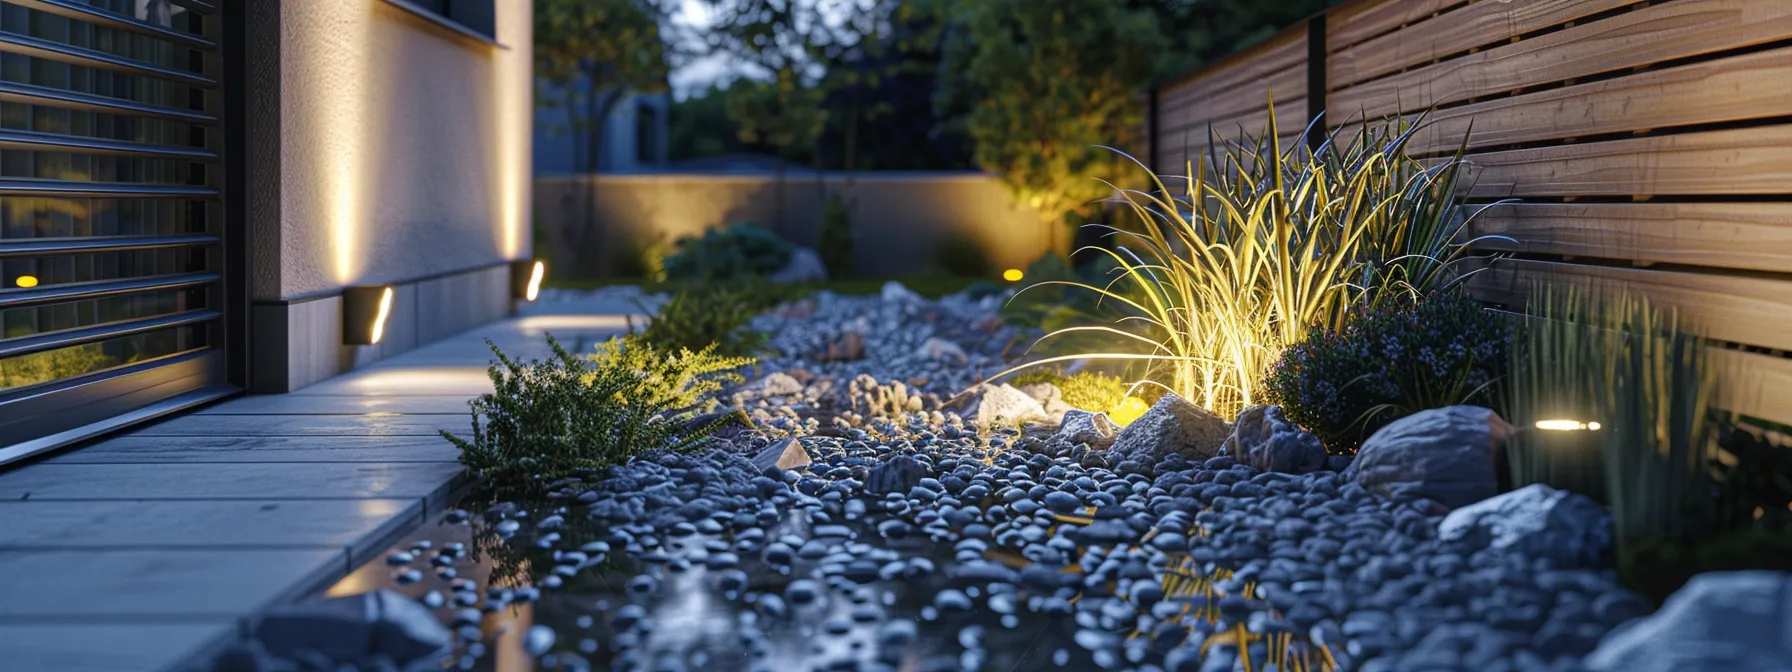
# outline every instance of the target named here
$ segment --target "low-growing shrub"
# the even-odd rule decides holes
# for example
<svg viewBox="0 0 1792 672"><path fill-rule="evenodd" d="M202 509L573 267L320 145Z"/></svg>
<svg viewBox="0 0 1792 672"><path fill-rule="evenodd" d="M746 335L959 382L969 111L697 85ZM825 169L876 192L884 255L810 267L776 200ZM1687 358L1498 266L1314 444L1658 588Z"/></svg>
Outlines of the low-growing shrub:
<svg viewBox="0 0 1792 672"><path fill-rule="evenodd" d="M981 242L967 234L956 233L950 235L939 242L934 251L936 265L947 274L962 277L988 277L991 272L988 252Z"/></svg>
<svg viewBox="0 0 1792 672"><path fill-rule="evenodd" d="M677 290L657 311L640 334L641 339L663 350L689 349L695 351L714 345L716 354L724 356L744 356L752 354L765 340L765 335L747 328L751 319L779 302L788 292L764 283L748 283L743 285L703 285ZM645 310L645 304L636 303Z"/></svg>
<svg viewBox="0 0 1792 672"><path fill-rule="evenodd" d="M851 274L854 241L852 231L851 214L847 203L838 196L829 197L822 211L817 243L817 252L828 272L829 278L844 278Z"/></svg>
<svg viewBox="0 0 1792 672"><path fill-rule="evenodd" d="M712 427L686 428L684 423L711 404L707 395L742 379L734 371L753 362L749 359L717 356L711 347L700 350L661 350L633 335L601 343L593 356L572 355L549 336L552 359L524 361L513 359L488 342L497 360L487 370L495 390L471 401L472 431L470 440L445 431L441 434L461 450L460 462L469 468L485 488L511 496L539 495L547 484L572 475L592 472L622 462L644 451L659 449L684 450L702 444Z"/></svg>
<svg viewBox="0 0 1792 672"><path fill-rule="evenodd" d="M765 276L782 269L788 263L793 247L777 235L750 222L731 226L706 230L702 235L683 237L676 241L673 252L664 258L663 266L667 279L677 281L728 281Z"/></svg>
<svg viewBox="0 0 1792 672"><path fill-rule="evenodd" d="M1423 300L1415 306L1382 309L1359 317L1336 334L1317 330L1305 340L1288 348L1273 366L1264 384L1271 403L1281 404L1288 418L1315 433L1332 452L1351 453L1373 432L1396 419L1427 409L1459 404L1494 406L1500 398L1494 384L1504 372L1511 329L1506 318L1486 310L1467 297L1448 292Z"/></svg>

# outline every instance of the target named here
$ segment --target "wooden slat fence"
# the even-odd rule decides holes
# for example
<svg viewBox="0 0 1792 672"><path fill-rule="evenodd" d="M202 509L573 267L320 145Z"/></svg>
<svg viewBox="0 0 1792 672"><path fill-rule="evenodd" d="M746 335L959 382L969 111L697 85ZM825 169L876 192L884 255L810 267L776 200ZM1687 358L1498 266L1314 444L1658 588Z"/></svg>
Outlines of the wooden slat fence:
<svg viewBox="0 0 1792 672"><path fill-rule="evenodd" d="M1424 112L1430 126L1416 135L1410 151L1425 158L1446 155L1467 143L1476 179L1467 195L1481 203L1512 197L1520 202L1488 210L1474 233L1510 236L1516 243L1491 242L1486 247L1511 253L1470 284L1478 298L1518 309L1536 283L1577 282L1621 285L1671 306L1704 333L1726 343L1718 358L1736 381L1723 403L1749 415L1792 425L1792 221L1792 0L1352 0L1223 61L1160 88L1153 96L1153 165L1161 174L1178 175L1209 145L1208 128L1225 140L1266 127L1268 93L1274 90L1278 125L1290 141L1321 111L1330 129L1348 134L1353 123Z"/></svg>

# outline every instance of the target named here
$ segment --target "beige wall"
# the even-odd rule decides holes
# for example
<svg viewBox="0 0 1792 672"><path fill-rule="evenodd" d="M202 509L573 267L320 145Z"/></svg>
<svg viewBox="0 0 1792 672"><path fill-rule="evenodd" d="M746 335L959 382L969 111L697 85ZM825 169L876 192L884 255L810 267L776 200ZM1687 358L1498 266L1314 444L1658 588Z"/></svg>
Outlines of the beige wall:
<svg viewBox="0 0 1792 672"><path fill-rule="evenodd" d="M752 220L800 244L814 246L822 201L815 174L787 174L783 188L783 218L778 218L778 181L773 174L648 174L536 179L534 212L546 231L578 221L576 189L596 189L596 227L579 268L558 267L557 278L611 274L616 259L639 241L659 236L668 241L712 227ZM1015 205L1006 189L992 176L973 173L857 173L849 190L844 175L826 174L822 186L855 202L852 220L855 244L854 269L860 275L899 276L925 273L936 258L936 248L947 238L959 234L978 241L990 255L992 268L1023 267L1051 246L1049 231L1035 210ZM1067 240L1058 240L1061 250L1069 245Z"/></svg>
<svg viewBox="0 0 1792 672"><path fill-rule="evenodd" d="M531 0L497 0L497 47L463 36L381 0L283 0L261 4L251 22L251 45L258 45L250 67L252 293L256 300L290 300L330 294L344 286L401 282L480 267L529 255L527 187L531 133Z"/></svg>

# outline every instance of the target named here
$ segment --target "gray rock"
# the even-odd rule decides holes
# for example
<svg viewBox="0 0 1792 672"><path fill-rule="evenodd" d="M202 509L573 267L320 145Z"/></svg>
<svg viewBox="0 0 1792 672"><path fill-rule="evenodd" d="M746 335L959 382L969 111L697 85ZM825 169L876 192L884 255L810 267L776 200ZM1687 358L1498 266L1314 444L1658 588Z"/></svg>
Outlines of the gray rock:
<svg viewBox="0 0 1792 672"><path fill-rule="evenodd" d="M541 625L534 625L525 633L523 641L524 650L531 656L539 657L544 655L551 650L557 639L556 633L549 627Z"/></svg>
<svg viewBox="0 0 1792 672"><path fill-rule="evenodd" d="M1038 382L1021 386L1017 389L1044 405L1054 401L1062 401L1062 392L1056 385L1049 382Z"/></svg>
<svg viewBox="0 0 1792 672"><path fill-rule="evenodd" d="M926 302L925 298L907 288L899 282L893 280L887 282L882 288L880 294L883 301L890 302L908 302L917 303Z"/></svg>
<svg viewBox="0 0 1792 672"><path fill-rule="evenodd" d="M787 470L796 469L810 465L813 461L807 450L796 437L786 437L768 446L757 454L752 460L753 465L761 471L772 468Z"/></svg>
<svg viewBox="0 0 1792 672"><path fill-rule="evenodd" d="M967 364L969 360L968 354L957 343L936 337L931 337L922 343L916 354L924 359L952 364L961 365Z"/></svg>
<svg viewBox="0 0 1792 672"><path fill-rule="evenodd" d="M1120 428L1108 418L1105 413L1072 409L1065 412L1055 438L1071 445L1086 444L1098 448L1103 448L1111 444Z"/></svg>
<svg viewBox="0 0 1792 672"><path fill-rule="evenodd" d="M927 468L917 459L908 455L898 455L871 468L867 474L865 486L866 491L874 494L899 493L907 493L919 484L929 473Z"/></svg>
<svg viewBox="0 0 1792 672"><path fill-rule="evenodd" d="M766 397L787 396L799 394L803 391L804 385L795 378L783 372L774 372L750 384L744 389Z"/></svg>
<svg viewBox="0 0 1792 672"><path fill-rule="evenodd" d="M1274 405L1260 405L1247 408L1239 416L1229 437L1225 440L1224 451L1240 463L1250 465L1258 470L1302 474L1325 469L1327 460L1326 451L1317 437L1284 417L1282 407Z"/></svg>
<svg viewBox="0 0 1792 672"><path fill-rule="evenodd" d="M809 247L796 247L792 251L784 267L766 276L767 280L775 284L785 284L805 282L822 282L828 280L828 273L825 265L817 252Z"/></svg>
<svg viewBox="0 0 1792 672"><path fill-rule="evenodd" d="M452 643L452 633L439 622L428 608L394 591L378 591L330 599L271 610L256 621L252 635L271 656L289 658L302 651L316 652L336 663L367 665L374 657L383 657L404 666L416 661L437 657L446 652Z"/></svg>
<svg viewBox="0 0 1792 672"><path fill-rule="evenodd" d="M1106 450L1105 457L1114 464L1134 459L1149 464L1156 464L1169 454L1178 453L1192 461L1206 460L1218 454L1231 431L1231 426L1216 415L1173 394L1167 392L1152 408L1117 434L1111 447Z"/></svg>
<svg viewBox="0 0 1792 672"><path fill-rule="evenodd" d="M1723 672L1735 670L1792 671L1792 574L1764 571L1705 573L1695 577L1667 600L1661 609L1651 616L1631 622L1611 632L1583 662L1584 667L1595 672Z"/></svg>
<svg viewBox="0 0 1792 672"><path fill-rule="evenodd" d="M1492 454L1494 423L1504 424L1491 409L1472 406L1452 406L1424 411L1397 420L1383 427L1368 438L1343 474L1346 481L1385 497L1401 494L1434 500L1452 509L1493 497L1498 492Z"/></svg>
<svg viewBox="0 0 1792 672"><path fill-rule="evenodd" d="M1490 548L1503 552L1550 558L1560 567L1592 566L1609 557L1612 543L1612 516L1599 504L1581 494L1558 490L1542 484L1535 484L1456 509L1443 519L1437 528L1440 540L1451 541L1467 538L1483 530L1491 535Z"/></svg>
<svg viewBox="0 0 1792 672"><path fill-rule="evenodd" d="M986 427L1003 426L1015 426L1030 420L1039 420L1048 417L1044 407L1032 397L1008 384L995 385L981 385L972 391L961 415L980 426Z"/></svg>

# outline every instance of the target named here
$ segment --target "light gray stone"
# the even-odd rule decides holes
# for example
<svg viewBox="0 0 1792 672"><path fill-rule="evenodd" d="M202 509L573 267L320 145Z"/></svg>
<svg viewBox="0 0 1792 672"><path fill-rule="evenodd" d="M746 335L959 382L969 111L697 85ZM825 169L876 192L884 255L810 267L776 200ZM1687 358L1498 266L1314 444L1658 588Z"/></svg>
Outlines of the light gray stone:
<svg viewBox="0 0 1792 672"><path fill-rule="evenodd" d="M1542 484L1534 484L1512 492L1506 493L1456 509L1441 521L1438 528L1440 540L1464 539L1484 529L1491 537L1490 548L1534 557L1550 557L1562 567L1594 565L1609 557L1612 543L1612 516L1599 504L1580 494L1554 489Z"/></svg>
<svg viewBox="0 0 1792 672"><path fill-rule="evenodd" d="M774 467L785 470L797 469L812 464L812 459L805 447L794 437L786 437L766 447L752 459L753 465L762 471Z"/></svg>
<svg viewBox="0 0 1792 672"><path fill-rule="evenodd" d="M1232 433L1225 441L1224 452L1240 463L1249 465L1259 470L1302 474L1326 468L1327 455L1323 446L1315 435L1286 419L1280 406L1272 405L1259 405L1246 408L1238 417Z"/></svg>
<svg viewBox="0 0 1792 672"><path fill-rule="evenodd" d="M1453 509L1494 496L1498 492L1492 453L1494 427L1503 423L1491 409L1472 406L1451 406L1423 411L1397 420L1381 428L1367 439L1343 474L1345 480L1385 497L1403 493L1408 496L1429 498Z"/></svg>
<svg viewBox="0 0 1792 672"><path fill-rule="evenodd" d="M1032 420L1040 420L1046 418L1046 411L1036 400L1009 384L979 386L973 393L969 409L963 416L981 426L1013 426Z"/></svg>
<svg viewBox="0 0 1792 672"><path fill-rule="evenodd" d="M951 341L935 337L931 337L924 341L918 350L917 355L928 360L960 365L968 363L969 357L962 347Z"/></svg>
<svg viewBox="0 0 1792 672"><path fill-rule="evenodd" d="M924 302L925 299L897 281L892 280L885 283L880 293L881 298L887 302Z"/></svg>
<svg viewBox="0 0 1792 672"><path fill-rule="evenodd" d="M1166 393L1151 409L1118 433L1105 456L1113 463L1137 459L1152 465L1171 453L1179 453L1193 461L1205 460L1218 454L1231 431L1231 425L1210 412L1171 393Z"/></svg>
<svg viewBox="0 0 1792 672"><path fill-rule="evenodd" d="M748 385L747 390L764 397L772 397L796 395L803 391L804 385L792 376L783 372L774 372Z"/></svg>
<svg viewBox="0 0 1792 672"><path fill-rule="evenodd" d="M1745 571L1701 574L1667 599L1661 610L1650 616L1629 622L1608 634L1582 664L1595 672L1727 672L1741 670L1784 672L1792 669L1792 574L1766 571Z"/></svg>
<svg viewBox="0 0 1792 672"><path fill-rule="evenodd" d="M766 276L767 280L775 284L785 284L809 282L823 282L829 279L825 265L817 252L809 247L796 247L792 251L784 267Z"/></svg>

